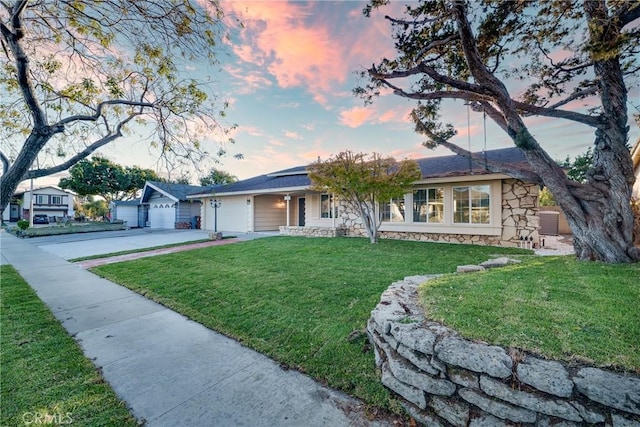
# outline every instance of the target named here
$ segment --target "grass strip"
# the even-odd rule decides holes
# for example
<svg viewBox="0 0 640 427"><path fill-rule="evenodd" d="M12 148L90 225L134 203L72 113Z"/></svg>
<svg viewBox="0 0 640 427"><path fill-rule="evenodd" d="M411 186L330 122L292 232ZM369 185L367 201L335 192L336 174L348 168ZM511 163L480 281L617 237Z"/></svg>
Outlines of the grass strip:
<svg viewBox="0 0 640 427"><path fill-rule="evenodd" d="M531 251L490 247L383 240L372 246L367 239L352 238L316 239L280 236L153 257L95 267L92 271L157 301L208 327L232 337L288 366L306 373L318 380L362 399L373 407L399 411L388 390L382 386L364 330L371 311L379 301L381 293L393 282L410 275L453 272L457 265L483 262L495 254L530 254Z"/></svg>
<svg viewBox="0 0 640 427"><path fill-rule="evenodd" d="M91 426L137 426L138 424L125 405L115 394L88 359L84 356L76 342L71 338L29 286L11 266L5 265L0 267L1 285L0 289L1 309L0 339L1 400L0 426L16 426L46 424L52 425L65 424Z"/></svg>
<svg viewBox="0 0 640 427"><path fill-rule="evenodd" d="M155 250L188 245L212 241L209 239L199 239L197 240L189 241L169 244L150 247L149 248L133 249L96 255L74 258L67 261L74 263L88 260L105 258L136 253L151 251Z"/></svg>
<svg viewBox="0 0 640 427"><path fill-rule="evenodd" d="M467 337L481 340L506 347L515 347L567 362L582 362L640 373L640 264L611 264L578 261L572 256L562 257L529 257L522 263L478 273L461 275L449 275L423 284L420 289L421 300L429 318L442 322Z"/></svg>

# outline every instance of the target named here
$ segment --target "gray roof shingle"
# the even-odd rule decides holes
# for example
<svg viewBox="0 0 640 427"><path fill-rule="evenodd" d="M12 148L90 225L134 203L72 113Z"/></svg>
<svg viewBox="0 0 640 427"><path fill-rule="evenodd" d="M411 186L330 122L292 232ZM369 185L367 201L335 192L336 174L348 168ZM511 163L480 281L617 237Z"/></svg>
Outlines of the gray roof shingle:
<svg viewBox="0 0 640 427"><path fill-rule="evenodd" d="M213 189L218 194L284 189L287 188L308 187L312 184L306 173L307 166L299 166L239 181L235 183L220 186L214 189L209 188L192 194L211 194ZM420 167L424 179L452 176L461 176L485 174L489 173L482 164L471 164L468 158L458 155L448 155L450 156L429 157L416 160ZM521 150L515 147L485 151L486 160L511 164L519 164L526 165L526 161Z"/></svg>

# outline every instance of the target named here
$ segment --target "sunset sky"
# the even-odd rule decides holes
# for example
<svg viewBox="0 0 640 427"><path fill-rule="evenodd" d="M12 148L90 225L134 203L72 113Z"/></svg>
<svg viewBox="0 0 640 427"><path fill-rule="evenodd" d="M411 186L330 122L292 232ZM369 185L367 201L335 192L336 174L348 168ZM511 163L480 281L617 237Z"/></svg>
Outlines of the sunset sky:
<svg viewBox="0 0 640 427"><path fill-rule="evenodd" d="M236 145L228 148L229 153L243 152L244 160L227 158L217 167L236 175L241 179L312 162L343 150L378 152L400 158L414 158L451 154L447 149L428 150L421 145L424 139L414 133L408 115L414 103L391 94L386 94L367 107L350 92L357 84L355 73L369 67L384 57L394 57L394 52L389 25L383 15L399 16L404 2L394 2L385 10L375 12L369 20L362 15L363 1L318 1L296 2L274 1L238 1L222 0L227 16L238 16L245 25L225 47L219 70L205 70L191 63L186 70L197 75L211 75L216 82L216 89L231 103L226 121L240 125L234 134ZM533 134L555 159L561 159L584 152L592 142L592 129L565 121L540 118L527 120ZM482 150L485 144L481 114L471 113L471 127L467 126L467 108L460 101L444 110L444 116L457 126L459 133L455 141L466 148L468 144L467 128L471 131L471 149L476 151ZM119 163L154 168L156 159L143 147L131 140L123 140L101 150L102 154ZM487 120L487 149L502 148L513 145L504 134ZM636 112L640 94L636 91L628 97L636 106L628 105L630 115ZM631 142L638 138L638 128L634 123L631 130ZM192 171L192 182L197 182L197 174Z"/></svg>

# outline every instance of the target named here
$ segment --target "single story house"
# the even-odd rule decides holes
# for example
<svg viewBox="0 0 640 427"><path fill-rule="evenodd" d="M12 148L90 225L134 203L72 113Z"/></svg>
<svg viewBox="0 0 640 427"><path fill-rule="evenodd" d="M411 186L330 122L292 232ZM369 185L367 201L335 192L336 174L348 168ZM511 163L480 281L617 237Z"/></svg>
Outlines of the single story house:
<svg viewBox="0 0 640 427"><path fill-rule="evenodd" d="M493 173L475 165L463 156L451 155L417 160L423 176L404 197L379 204L382 221L380 238L517 246L524 240L537 243L539 239L538 185L524 182L503 174ZM357 236L367 234L358 215L350 211L331 194L312 191L306 166L298 166L192 194L187 198L202 201L202 229L230 232L278 231L284 235L331 236L340 235ZM485 155L488 160L527 165L522 152L516 147L487 151Z"/></svg>
<svg viewBox="0 0 640 427"><path fill-rule="evenodd" d="M48 216L50 222L63 221L67 219L73 219L75 214L74 207L75 194L53 186L44 187L15 193L13 197L3 213L2 218L6 221L15 222L21 219L29 219L32 200L33 200L33 215L44 215Z"/></svg>
<svg viewBox="0 0 640 427"><path fill-rule="evenodd" d="M209 187L204 187L185 184L179 184L150 181L146 181L139 201L138 224L145 227L169 229L180 228L198 228L198 218L201 213L201 200L187 199L188 194L202 191ZM133 215L131 212L126 214Z"/></svg>

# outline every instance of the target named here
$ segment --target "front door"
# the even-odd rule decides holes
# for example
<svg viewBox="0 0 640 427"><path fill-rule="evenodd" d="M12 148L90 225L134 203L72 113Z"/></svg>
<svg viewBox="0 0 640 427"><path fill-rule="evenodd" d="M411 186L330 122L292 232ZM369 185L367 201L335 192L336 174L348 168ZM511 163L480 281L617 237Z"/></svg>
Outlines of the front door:
<svg viewBox="0 0 640 427"><path fill-rule="evenodd" d="M20 219L19 212L19 205L17 204L10 204L10 216L9 221L14 222L18 221Z"/></svg>
<svg viewBox="0 0 640 427"><path fill-rule="evenodd" d="M298 199L298 226L305 226L305 199L306 198L302 197Z"/></svg>

